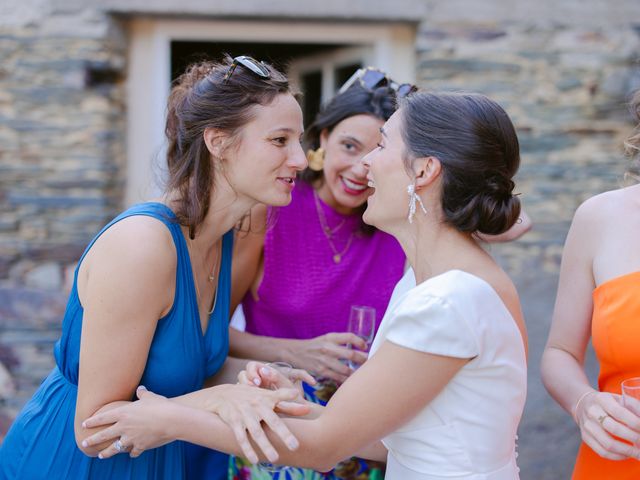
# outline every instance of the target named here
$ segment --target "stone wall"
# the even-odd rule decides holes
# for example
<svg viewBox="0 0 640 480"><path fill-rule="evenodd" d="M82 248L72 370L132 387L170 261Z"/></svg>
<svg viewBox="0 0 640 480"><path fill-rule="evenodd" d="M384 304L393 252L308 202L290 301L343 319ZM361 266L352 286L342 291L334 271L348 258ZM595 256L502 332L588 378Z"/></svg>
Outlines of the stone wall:
<svg viewBox="0 0 640 480"><path fill-rule="evenodd" d="M628 164L622 153L623 142L632 126L625 103L634 89L640 88L640 27L630 23L607 22L606 13L597 26L560 24L556 18L535 16L532 20L508 18L508 6L518 2L485 2L506 5L500 21L467 21L463 14L439 15L435 12L422 23L417 47L420 85L428 88L469 90L483 92L500 102L511 116L516 126L521 144L522 162L517 185L524 206L534 222L534 230L519 242L494 248L511 264L513 274L530 270L557 274L563 241L573 213L579 204L589 196L621 185ZM457 1L461 11L468 2ZM589 8L581 1L582 10Z"/></svg>
<svg viewBox="0 0 640 480"><path fill-rule="evenodd" d="M0 5L0 360L12 371L14 380L7 379L6 372L0 370L0 400L5 402L4 414L10 418L52 366L52 345L59 332L66 294L73 276L73 269L88 240L121 207L123 191L124 143L124 108L125 42L117 23L95 10L86 8L83 2L27 2Z"/></svg>

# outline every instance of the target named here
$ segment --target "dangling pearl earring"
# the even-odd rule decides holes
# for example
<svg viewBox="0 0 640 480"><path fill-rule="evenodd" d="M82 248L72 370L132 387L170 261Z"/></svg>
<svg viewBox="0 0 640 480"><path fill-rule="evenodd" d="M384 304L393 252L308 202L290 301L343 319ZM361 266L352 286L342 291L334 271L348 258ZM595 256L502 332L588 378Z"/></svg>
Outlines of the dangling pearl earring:
<svg viewBox="0 0 640 480"><path fill-rule="evenodd" d="M408 220L411 224L415 215L416 209L416 201L420 204L421 209L426 216L427 211L421 199L415 191L415 184L410 184L407 188L407 192L409 196L409 209Z"/></svg>

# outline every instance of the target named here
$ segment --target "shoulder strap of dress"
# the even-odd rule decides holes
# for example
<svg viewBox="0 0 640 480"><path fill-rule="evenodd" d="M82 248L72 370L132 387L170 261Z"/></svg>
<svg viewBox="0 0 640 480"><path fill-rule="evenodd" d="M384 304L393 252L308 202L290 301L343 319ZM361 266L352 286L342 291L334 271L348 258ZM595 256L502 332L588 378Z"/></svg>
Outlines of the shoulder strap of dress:
<svg viewBox="0 0 640 480"><path fill-rule="evenodd" d="M97 235L93 238L84 251L77 264L75 272L76 278L80 266L84 258L94 244L104 232L108 230L111 226L124 219L135 215L149 216L157 219L163 222L171 232L177 251L180 252L184 247L184 242L180 241L181 233L179 224L175 215L170 208L163 204L155 202L148 202L134 205L117 216L101 229Z"/></svg>

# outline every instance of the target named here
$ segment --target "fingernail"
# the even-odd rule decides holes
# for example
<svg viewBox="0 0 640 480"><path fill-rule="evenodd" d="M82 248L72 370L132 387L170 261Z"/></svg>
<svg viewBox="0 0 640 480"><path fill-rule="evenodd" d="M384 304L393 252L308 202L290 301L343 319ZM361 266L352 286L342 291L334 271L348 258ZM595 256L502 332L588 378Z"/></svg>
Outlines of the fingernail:
<svg viewBox="0 0 640 480"><path fill-rule="evenodd" d="M101 452L100 454L99 452L98 457L99 459L103 459L104 458Z"/></svg>
<svg viewBox="0 0 640 480"><path fill-rule="evenodd" d="M268 375L272 372L266 367L261 367L260 369L260 373L264 375Z"/></svg>
<svg viewBox="0 0 640 480"><path fill-rule="evenodd" d="M260 386L261 383L260 378L255 378L254 377L253 382L256 386Z"/></svg>
<svg viewBox="0 0 640 480"><path fill-rule="evenodd" d="M87 428L86 425L86 421L83 421L82 424L82 428ZM83 445L84 447L84 442Z"/></svg>
<svg viewBox="0 0 640 480"><path fill-rule="evenodd" d="M147 390L145 386L144 385L140 385L138 388L143 390Z"/></svg>
<svg viewBox="0 0 640 480"><path fill-rule="evenodd" d="M85 440L83 440L81 444L82 444L82 446L86 448L88 446L88 442Z"/></svg>
<svg viewBox="0 0 640 480"><path fill-rule="evenodd" d="M298 448L299 446L299 442L296 440L298 439L292 438L294 439L290 439L287 443L289 449L294 450Z"/></svg>

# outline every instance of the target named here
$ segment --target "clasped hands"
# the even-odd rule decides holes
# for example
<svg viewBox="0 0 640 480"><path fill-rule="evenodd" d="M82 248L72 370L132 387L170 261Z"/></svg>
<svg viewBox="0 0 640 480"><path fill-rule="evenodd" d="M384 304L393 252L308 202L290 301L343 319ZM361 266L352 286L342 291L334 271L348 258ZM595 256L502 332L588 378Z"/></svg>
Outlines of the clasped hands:
<svg viewBox="0 0 640 480"><path fill-rule="evenodd" d="M194 409L203 410L219 416L231 429L245 457L254 464L260 460L249 440L249 435L270 462L277 462L278 454L265 433L264 426L270 428L291 451L298 447L297 440L277 413L290 416L303 416L310 412L309 406L304 403L301 389L295 385L303 380L314 385L315 381L307 372L293 369L287 377L259 362L250 362L238 376L238 385L220 385L196 391L183 396L170 399L152 392L141 386L136 391L138 400L116 408L98 413L83 422L83 428L107 427L86 438L82 444L86 446L94 446L109 442L109 446L100 451L99 458L108 458L125 450L132 457L137 457L144 451L164 445L178 439L171 428L192 414Z"/></svg>

